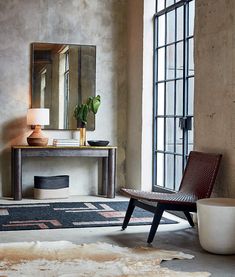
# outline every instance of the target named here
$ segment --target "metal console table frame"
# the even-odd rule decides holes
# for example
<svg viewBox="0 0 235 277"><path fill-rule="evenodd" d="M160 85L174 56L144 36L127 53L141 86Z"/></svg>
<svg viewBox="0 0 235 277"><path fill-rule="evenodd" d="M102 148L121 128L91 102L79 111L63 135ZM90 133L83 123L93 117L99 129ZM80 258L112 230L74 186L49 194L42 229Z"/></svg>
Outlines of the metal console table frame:
<svg viewBox="0 0 235 277"><path fill-rule="evenodd" d="M38 146L16 145L12 147L12 164L11 168L12 174L12 193L14 200L22 200L22 159L28 157L95 157L102 158L102 194L106 195L109 198L115 198L116 176L116 151L117 147L110 146L102 147L93 147L89 146L79 147L72 147L42 146L44 147Z"/></svg>

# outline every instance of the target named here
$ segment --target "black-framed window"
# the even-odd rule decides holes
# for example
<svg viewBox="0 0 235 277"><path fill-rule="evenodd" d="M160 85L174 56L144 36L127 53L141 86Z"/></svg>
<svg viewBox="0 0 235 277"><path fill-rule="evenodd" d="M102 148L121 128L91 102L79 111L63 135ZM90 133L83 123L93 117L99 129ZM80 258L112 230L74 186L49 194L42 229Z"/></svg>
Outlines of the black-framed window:
<svg viewBox="0 0 235 277"><path fill-rule="evenodd" d="M193 146L193 117L194 83L193 37L194 27L194 16L195 4L194 0L156 0L156 12L154 18L154 128L153 151L153 190L158 190L159 188L176 191L178 190L183 171L187 157Z"/></svg>

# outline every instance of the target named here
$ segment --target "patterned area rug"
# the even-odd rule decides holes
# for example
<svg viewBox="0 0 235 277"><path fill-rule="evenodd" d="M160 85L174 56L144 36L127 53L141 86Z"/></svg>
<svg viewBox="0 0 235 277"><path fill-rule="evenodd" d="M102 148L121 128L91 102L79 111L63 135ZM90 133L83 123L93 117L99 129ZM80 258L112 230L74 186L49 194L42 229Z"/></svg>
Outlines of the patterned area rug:
<svg viewBox="0 0 235 277"><path fill-rule="evenodd" d="M121 247L105 243L98 243L77 245L67 241L59 241L55 242L34 242L14 243L0 244L0 275L15 277L22 276L27 277L31 276L50 277L76 277L80 276L93 277L108 277L112 276L127 277L152 277L156 276L167 277L206 277L211 275L207 272L179 272L171 270L165 267L161 267L160 264L163 260L182 259L192 259L194 256L175 251L170 251L162 250L151 247L143 247L133 248Z"/></svg>
<svg viewBox="0 0 235 277"><path fill-rule="evenodd" d="M0 205L0 231L23 230L46 229L71 228L98 227L113 226L121 226L123 221L128 204L127 200L117 202L64 202L33 204ZM151 224L153 218L153 214L136 207L133 214L129 225L146 225ZM162 217L161 224L173 224L178 222L164 218L163 218Z"/></svg>

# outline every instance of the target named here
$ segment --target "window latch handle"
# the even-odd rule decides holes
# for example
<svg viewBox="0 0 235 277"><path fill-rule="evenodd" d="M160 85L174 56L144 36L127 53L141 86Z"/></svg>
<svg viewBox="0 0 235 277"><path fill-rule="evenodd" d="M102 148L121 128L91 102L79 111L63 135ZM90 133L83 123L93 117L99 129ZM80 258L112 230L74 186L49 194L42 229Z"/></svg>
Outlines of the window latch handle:
<svg viewBox="0 0 235 277"><path fill-rule="evenodd" d="M185 130L192 130L192 116L185 116L187 117L183 117L179 118L179 125L180 129Z"/></svg>

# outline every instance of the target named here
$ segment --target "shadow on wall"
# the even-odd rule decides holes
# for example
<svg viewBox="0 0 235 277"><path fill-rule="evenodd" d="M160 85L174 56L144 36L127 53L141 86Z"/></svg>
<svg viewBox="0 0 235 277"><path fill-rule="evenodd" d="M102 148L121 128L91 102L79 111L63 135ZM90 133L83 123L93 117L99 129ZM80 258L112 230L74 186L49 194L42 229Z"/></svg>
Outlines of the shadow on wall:
<svg viewBox="0 0 235 277"><path fill-rule="evenodd" d="M121 1L113 1L112 5L112 9L117 22L117 24L113 24L113 33L119 34L112 38L112 43L111 48L116 50L113 56L114 67L115 73L116 78L113 90L117 95L117 123L115 124L117 129L117 174L117 186L116 190L119 191L120 188L126 186L126 159L127 131L127 71L126 72L127 64L127 37L126 33L127 19L127 2ZM104 22L106 25L111 24L111 22Z"/></svg>
<svg viewBox="0 0 235 277"><path fill-rule="evenodd" d="M3 146L0 155L0 166L2 174L1 175L2 181L1 179L2 187L2 196L7 197L11 196L11 145L18 144L22 143L24 135L25 135L26 131L26 117L22 117L9 121L3 125L1 136L1 141Z"/></svg>
<svg viewBox="0 0 235 277"><path fill-rule="evenodd" d="M231 164L232 163L230 154L223 151L219 151L221 152L223 156L222 157L221 163L217 178L216 177L216 182L213 190L212 197L231 197L230 185L229 184L232 177L228 175L232 173L229 172L229 164ZM218 149L217 152L219 152Z"/></svg>

